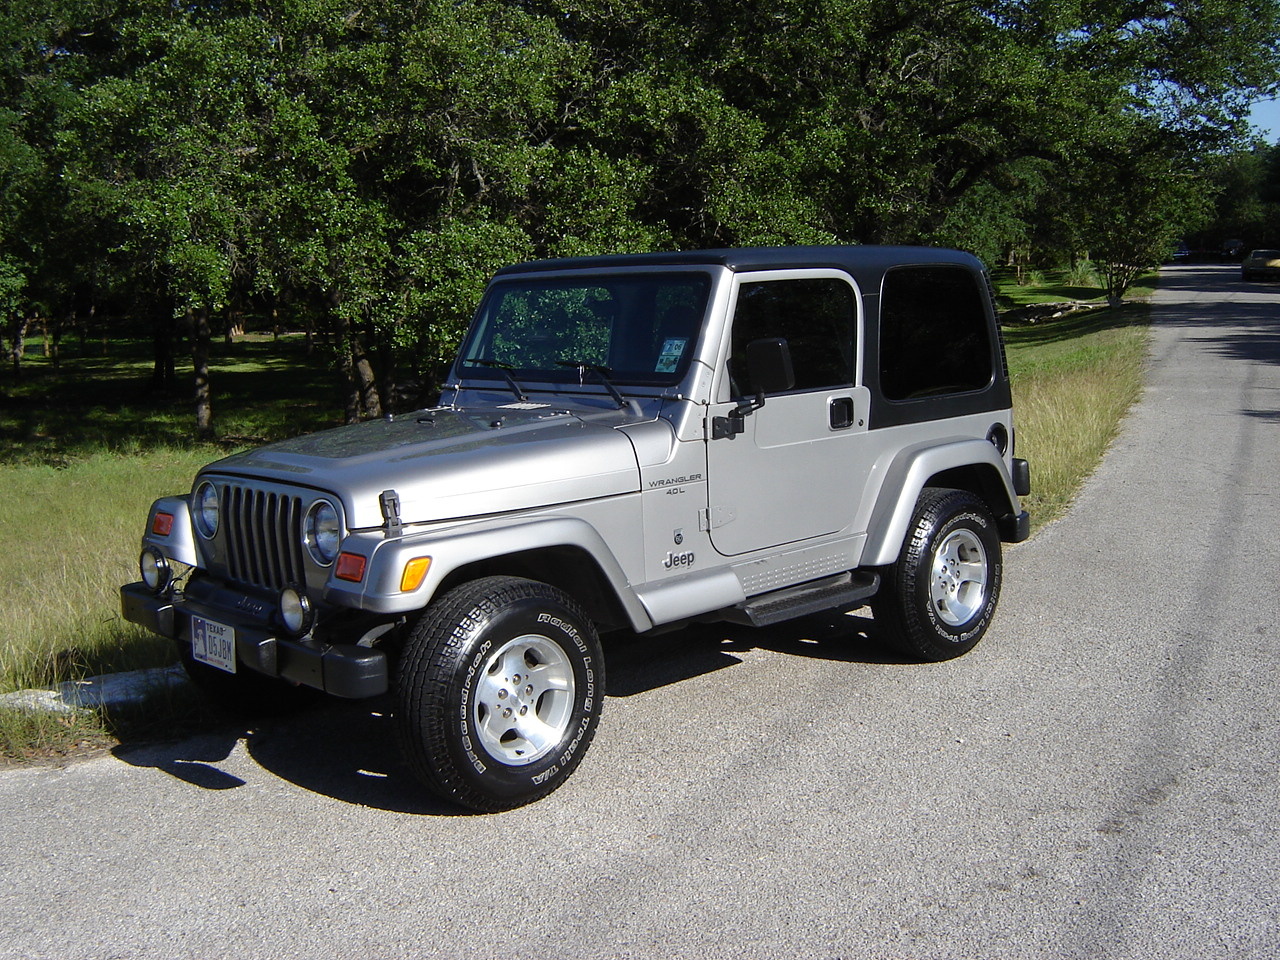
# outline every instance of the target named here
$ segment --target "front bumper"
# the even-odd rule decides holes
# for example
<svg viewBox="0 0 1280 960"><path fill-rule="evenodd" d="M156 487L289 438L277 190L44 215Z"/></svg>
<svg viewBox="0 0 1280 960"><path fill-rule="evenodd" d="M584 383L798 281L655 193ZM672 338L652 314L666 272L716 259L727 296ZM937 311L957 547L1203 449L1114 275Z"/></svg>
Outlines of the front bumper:
<svg viewBox="0 0 1280 960"><path fill-rule="evenodd" d="M191 641L190 624L193 615L228 625L235 630L237 664L263 674L315 688L336 696L355 699L376 696L386 692L389 686L388 660L385 651L353 644L338 644L278 635L258 622L246 619L222 607L205 604L189 597L175 599L158 596L142 582L121 586L122 617L155 633L189 645Z"/></svg>

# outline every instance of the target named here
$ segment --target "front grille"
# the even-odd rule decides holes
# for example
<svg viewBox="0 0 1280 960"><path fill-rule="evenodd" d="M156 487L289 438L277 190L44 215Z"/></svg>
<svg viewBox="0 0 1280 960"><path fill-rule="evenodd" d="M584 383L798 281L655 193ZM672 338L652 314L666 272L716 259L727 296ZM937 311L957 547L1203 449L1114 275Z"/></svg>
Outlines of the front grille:
<svg viewBox="0 0 1280 960"><path fill-rule="evenodd" d="M302 534L303 516L302 499L297 496L233 484L222 486L222 510L225 527L227 573L233 581L278 590L304 582Z"/></svg>

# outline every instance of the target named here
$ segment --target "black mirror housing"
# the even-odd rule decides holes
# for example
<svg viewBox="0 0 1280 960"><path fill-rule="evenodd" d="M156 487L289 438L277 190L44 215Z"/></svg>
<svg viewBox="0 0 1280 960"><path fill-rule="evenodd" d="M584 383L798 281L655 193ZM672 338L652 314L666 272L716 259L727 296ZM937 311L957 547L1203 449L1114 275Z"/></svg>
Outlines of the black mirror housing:
<svg viewBox="0 0 1280 960"><path fill-rule="evenodd" d="M752 389L759 395L789 391L795 387L795 375L788 343L785 338L774 337L754 340L747 345L746 356L748 373Z"/></svg>

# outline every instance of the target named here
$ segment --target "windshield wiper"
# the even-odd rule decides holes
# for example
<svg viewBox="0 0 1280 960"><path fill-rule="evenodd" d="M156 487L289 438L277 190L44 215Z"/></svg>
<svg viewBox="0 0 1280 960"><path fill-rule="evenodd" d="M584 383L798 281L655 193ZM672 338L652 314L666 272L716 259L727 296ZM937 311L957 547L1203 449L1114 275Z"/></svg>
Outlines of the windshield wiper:
<svg viewBox="0 0 1280 960"><path fill-rule="evenodd" d="M473 359L466 362L495 369L501 373L514 394L517 400L523 402L529 399L520 384L515 379L509 371L516 369L513 365L501 361L490 359Z"/></svg>
<svg viewBox="0 0 1280 960"><path fill-rule="evenodd" d="M611 370L604 366L576 360L561 359L556 361L557 365L577 369L579 373L580 382L584 379L587 372L594 373L599 380L618 404L619 410L629 405L626 399L618 390L609 377Z"/></svg>

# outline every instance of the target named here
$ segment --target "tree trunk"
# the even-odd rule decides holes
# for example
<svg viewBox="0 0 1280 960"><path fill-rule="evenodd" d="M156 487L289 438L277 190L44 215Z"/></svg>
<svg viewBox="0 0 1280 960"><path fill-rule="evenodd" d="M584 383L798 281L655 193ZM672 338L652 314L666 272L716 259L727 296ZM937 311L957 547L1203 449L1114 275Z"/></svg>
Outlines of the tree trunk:
<svg viewBox="0 0 1280 960"><path fill-rule="evenodd" d="M194 310L192 318L192 353L195 388L195 403L196 437L201 440L207 440L213 437L211 394L209 376L210 335L209 315L207 306Z"/></svg>
<svg viewBox="0 0 1280 960"><path fill-rule="evenodd" d="M11 347L9 352L15 379L21 378L21 364L25 351L25 339L30 323L30 318L19 314L15 314L12 321L11 334Z"/></svg>
<svg viewBox="0 0 1280 960"><path fill-rule="evenodd" d="M368 355L363 337L340 309L340 294L330 291L328 298L338 332L340 365L346 384L345 418L348 423L380 417L382 413L382 406L373 367Z"/></svg>
<svg viewBox="0 0 1280 960"><path fill-rule="evenodd" d="M227 311L227 319L224 337L227 346L233 345L238 337L242 337L244 333L243 311L237 307L229 307Z"/></svg>
<svg viewBox="0 0 1280 960"><path fill-rule="evenodd" d="M175 321L173 314L173 301L167 297L161 296L152 302L153 318L153 332L154 364L150 387L157 392L167 392L172 390L176 384L175 351L174 347Z"/></svg>

